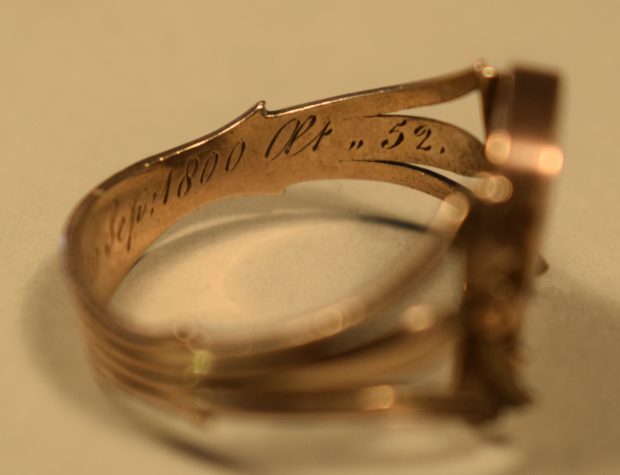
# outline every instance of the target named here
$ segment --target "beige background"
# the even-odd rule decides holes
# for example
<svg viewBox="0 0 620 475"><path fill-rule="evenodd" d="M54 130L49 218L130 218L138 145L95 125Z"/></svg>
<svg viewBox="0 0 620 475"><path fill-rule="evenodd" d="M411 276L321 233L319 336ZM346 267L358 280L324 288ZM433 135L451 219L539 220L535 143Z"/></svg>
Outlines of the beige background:
<svg viewBox="0 0 620 475"><path fill-rule="evenodd" d="M0 472L13 474L134 473L266 473L585 474L620 474L620 296L618 289L620 254L618 127L620 58L619 9L613 1L442 2L438 1L175 2L149 1L0 1L0 301L2 305L0 359ZM81 350L75 316L57 265L57 246L62 225L72 206L95 184L130 163L215 129L263 98L272 109L346 92L427 77L464 67L482 55L500 67L519 60L559 69L565 79L562 136L567 165L556 189L544 251L552 270L540 280L529 318L527 377L536 390L537 404L481 434L459 424L428 421L280 421L240 418L213 422L202 435L204 451L181 447L140 431L104 397L91 378ZM373 229L349 219L327 221L319 216L284 227L280 219L258 226L242 223L231 241L222 235L173 261L168 277L135 282L136 309L156 295L164 309L177 307L180 289L198 296L202 284L213 294L220 291L245 306L271 287L255 283L266 274L282 289L266 301L274 306L303 301L298 284L316 284L313 296L348 291L330 264L338 256L338 270L355 268L355 275L375 272L410 241L401 232ZM344 185L303 187L280 200L233 203L205 213L204 222L274 209L389 210L382 187L360 188ZM458 124L480 131L468 102L451 110ZM202 272L199 262L234 253L243 248L238 261L224 261ZM284 255L274 252L274 234L291 249ZM185 286L182 276L191 271L195 277Z"/></svg>

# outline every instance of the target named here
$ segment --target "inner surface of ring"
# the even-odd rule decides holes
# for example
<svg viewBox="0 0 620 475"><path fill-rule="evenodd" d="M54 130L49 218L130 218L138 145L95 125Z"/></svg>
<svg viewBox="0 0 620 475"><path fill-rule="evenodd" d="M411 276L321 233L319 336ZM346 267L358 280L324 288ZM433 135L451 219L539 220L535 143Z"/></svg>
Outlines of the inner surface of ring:
<svg viewBox="0 0 620 475"><path fill-rule="evenodd" d="M365 114L368 103L381 98L384 103L379 111L411 103L411 96L403 103L398 87L392 92L367 98L363 93L352 99L358 103L357 109L345 101L318 103L273 113L266 110L261 102L227 126L205 137L142 161L118 173L91 192L76 209L69 223L65 250L69 273L90 322L122 339L140 342L141 336L117 323L106 308L108 301L123 278L155 239L187 213L207 203L233 196L253 194L280 194L289 185L303 181L340 178L378 180L414 188L441 199L466 188L434 170L441 169L465 176L471 176L487 167L482 144L470 134L455 126L432 119L399 115ZM448 80L434 90L423 84L419 104L441 102L477 89L471 72ZM378 302L397 292L403 281L416 275L394 272L391 282L378 292L365 296L367 306L362 313L368 314L377 309ZM455 234L454 223L461 223L465 215L442 213L442 221L430 229ZM423 270L431 260L407 262L410 268ZM428 248L430 259L446 244ZM355 314L344 328L357 323Z"/></svg>
<svg viewBox="0 0 620 475"><path fill-rule="evenodd" d="M218 201L191 212L168 230L147 250L117 288L108 306L114 317L126 320L133 328L152 336L172 331L182 340L193 339L197 332L218 334L224 331L251 331L256 327L273 327L294 318L302 318L313 309L325 309L316 321L326 336L339 329L341 315L331 306L334 302L363 293L367 287L381 285L384 275L400 265L404 257L423 250L418 246L425 241L426 228L441 202L416 190L389 183L363 180L321 180L290 185L284 195L243 196ZM396 311L421 303L452 313L457 312L464 271L461 253L454 249L444 256L411 291L407 291Z"/></svg>
<svg viewBox="0 0 620 475"><path fill-rule="evenodd" d="M193 144L181 151L173 151L137 164L129 169L131 176L115 183L113 178L95 190L79 212L88 212L88 219L76 220L80 229L71 233L79 238L77 249L81 257L72 262L81 263L75 270L89 285L90 298L102 303L107 301L120 281L148 246L170 226L186 213L206 203L232 196L252 194L279 194L290 184L316 179L353 178L385 181L414 188L441 198L461 188L457 183L422 165L443 168L462 175L472 175L484 167L482 145L472 136L454 126L430 119L400 116L383 116L341 119L343 133L338 134L338 124L327 118L321 120L314 114L298 118L265 119L258 108L247 114L233 130L216 136L203 143ZM254 136L254 143L246 135ZM262 121L258 128L255 121Z"/></svg>

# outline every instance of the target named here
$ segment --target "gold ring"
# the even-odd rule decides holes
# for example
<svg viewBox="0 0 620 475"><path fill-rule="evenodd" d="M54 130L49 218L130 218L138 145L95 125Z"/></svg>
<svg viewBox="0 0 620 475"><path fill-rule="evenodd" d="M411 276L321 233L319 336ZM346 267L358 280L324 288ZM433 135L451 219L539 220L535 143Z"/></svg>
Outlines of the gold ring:
<svg viewBox="0 0 620 475"><path fill-rule="evenodd" d="M539 260L538 244L549 182L562 168L563 154L554 141L557 76L520 67L502 74L481 61L471 69L438 78L355 93L270 112L262 101L223 128L198 139L131 165L97 186L78 205L69 218L62 245L66 273L79 308L90 356L97 373L107 382L141 398L201 420L213 412L241 410L272 412L371 412L407 409L454 413L476 421L491 418L510 406L518 406L529 400L518 373L519 332L525 304ZM116 317L109 307L109 300L132 267L158 237L184 215L214 200L245 194L280 194L289 185L302 181L339 178L378 180L418 189L443 201L429 228L423 251L407 256L377 285L310 313L273 326L211 333L146 335ZM388 311L430 269L453 243L466 257L465 291L459 311L445 316L423 305L408 313ZM404 110L453 100L476 90L481 95L486 137L484 144L464 130L441 121L397 113ZM447 341L457 341L454 386L443 394L421 394L404 381L418 363ZM469 188L442 172L477 178Z"/></svg>

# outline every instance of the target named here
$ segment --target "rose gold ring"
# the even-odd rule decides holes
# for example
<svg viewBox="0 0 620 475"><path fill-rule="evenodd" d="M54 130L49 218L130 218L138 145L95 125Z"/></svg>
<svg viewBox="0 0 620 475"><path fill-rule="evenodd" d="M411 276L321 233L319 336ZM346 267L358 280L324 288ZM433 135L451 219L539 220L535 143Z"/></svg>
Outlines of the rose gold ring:
<svg viewBox="0 0 620 475"><path fill-rule="evenodd" d="M554 139L557 76L520 67L503 74L479 60L474 67L452 75L336 97L276 111L268 111L262 101L229 124L208 135L131 165L94 188L78 205L69 218L62 247L67 277L78 305L93 366L104 381L152 403L201 420L214 412L236 411L289 412L367 412L409 410L455 413L473 420L484 420L529 400L518 372L519 333L525 305L539 261L538 244L550 180L561 171L563 156ZM419 250L406 256L376 285L322 308L272 326L258 326L237 331L209 331L147 335L128 324L110 309L109 302L122 280L155 239L186 214L213 201L239 195L282 193L287 186L302 181L345 178L385 181L423 191L442 201ZM398 301L429 271L452 245L466 256L465 289L459 311L446 315L427 305L398 312ZM397 112L449 101L473 92L480 93L486 136L484 144L462 129L441 121ZM454 383L440 395L420 392L406 381L419 363L447 342L456 342ZM476 178L466 187L454 175Z"/></svg>

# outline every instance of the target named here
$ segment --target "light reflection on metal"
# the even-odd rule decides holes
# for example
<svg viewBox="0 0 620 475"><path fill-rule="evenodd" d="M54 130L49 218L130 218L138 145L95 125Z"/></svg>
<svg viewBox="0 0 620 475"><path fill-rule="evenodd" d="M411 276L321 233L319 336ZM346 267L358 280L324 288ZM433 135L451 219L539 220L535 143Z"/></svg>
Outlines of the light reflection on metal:
<svg viewBox="0 0 620 475"><path fill-rule="evenodd" d="M61 245L68 278L79 305L85 334L95 368L104 379L130 393L203 421L206 411L319 412L359 412L405 408L460 415L472 420L486 420L530 400L519 373L519 331L526 301L539 260L538 243L550 179L562 169L563 156L553 137L557 79L554 75L518 68L506 74L480 61L470 69L445 77L360 92L277 111L268 111L262 101L219 130L167 152L146 159L114 175L83 199L71 216ZM327 178L380 180L417 189L442 200L420 248L403 256L386 274L355 295L274 326L260 325L232 331L203 329L178 323L169 334L147 335L125 325L107 306L115 289L154 240L185 214L212 201L242 194L280 194L288 185L301 181ZM445 315L422 304L397 312L401 298L427 274L455 241L468 260L462 304L456 315ZM485 146L465 131L440 121L391 113L455 99L474 91L480 91L487 134ZM394 383L447 343L456 340L454 392L447 396L419 395L411 385ZM482 178L472 191L437 170Z"/></svg>
<svg viewBox="0 0 620 475"><path fill-rule="evenodd" d="M509 200L513 192L513 186L509 179L502 175L487 173L483 173L478 176L482 179L474 191L474 192L478 198L484 201L492 203L500 203Z"/></svg>
<svg viewBox="0 0 620 475"><path fill-rule="evenodd" d="M314 318L314 322L317 329L323 336L329 336L338 333L344 326L344 318L342 313L335 307L327 307L316 314Z"/></svg>
<svg viewBox="0 0 620 475"><path fill-rule="evenodd" d="M542 174L549 175L556 175L560 173L563 167L564 157L562 150L556 145L546 145L543 146L538 158L538 169Z"/></svg>
<svg viewBox="0 0 620 475"><path fill-rule="evenodd" d="M431 328L434 322L437 317L433 308L428 305L412 305L404 310L402 314L402 324L405 329L413 333L416 333Z"/></svg>
<svg viewBox="0 0 620 475"><path fill-rule="evenodd" d="M386 410L391 408L394 404L396 400L396 396L394 388L388 385L381 385L366 388L361 391L359 396L360 404L365 410L369 411Z"/></svg>
<svg viewBox="0 0 620 475"><path fill-rule="evenodd" d="M508 132L500 129L491 133L486 141L485 152L488 159L493 163L497 165L502 165L508 160L511 152L512 138Z"/></svg>

